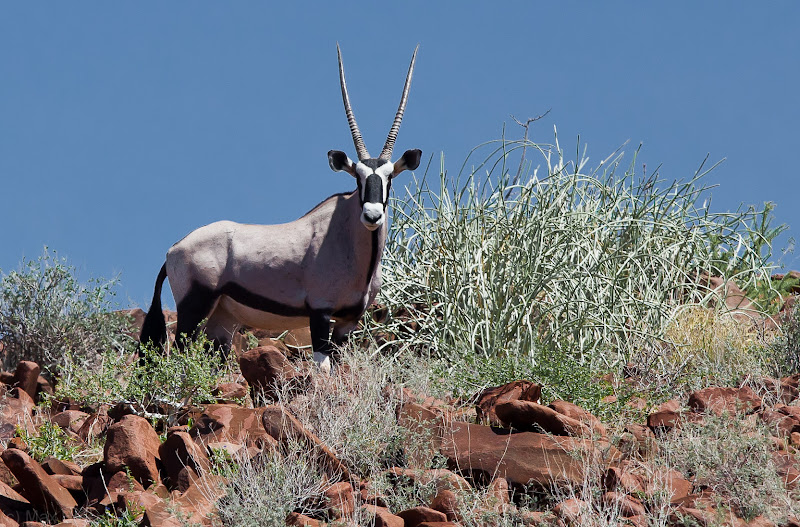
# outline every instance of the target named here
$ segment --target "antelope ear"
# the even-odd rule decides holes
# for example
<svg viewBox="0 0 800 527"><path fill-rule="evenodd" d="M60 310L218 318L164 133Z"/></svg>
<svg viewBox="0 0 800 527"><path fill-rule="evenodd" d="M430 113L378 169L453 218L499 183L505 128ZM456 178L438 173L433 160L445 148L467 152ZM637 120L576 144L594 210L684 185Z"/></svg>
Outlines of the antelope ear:
<svg viewBox="0 0 800 527"><path fill-rule="evenodd" d="M414 170L419 167L422 152L418 149L411 150L407 150L394 164L393 176L396 176L404 170Z"/></svg>
<svg viewBox="0 0 800 527"><path fill-rule="evenodd" d="M331 169L335 171L344 171L355 177L356 176L355 165L344 152L336 150L332 150L328 152L328 159Z"/></svg>

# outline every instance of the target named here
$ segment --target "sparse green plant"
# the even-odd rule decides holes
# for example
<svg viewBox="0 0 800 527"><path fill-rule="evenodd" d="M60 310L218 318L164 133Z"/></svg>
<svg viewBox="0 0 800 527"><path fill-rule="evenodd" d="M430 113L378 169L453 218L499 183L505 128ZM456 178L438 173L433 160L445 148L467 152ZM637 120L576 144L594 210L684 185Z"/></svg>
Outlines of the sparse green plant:
<svg viewBox="0 0 800 527"><path fill-rule="evenodd" d="M661 444L661 456L663 463L679 470L699 485L710 488L720 500L720 505L728 508L748 521L761 514L778 523L790 513L796 514L797 503L792 511L792 500L783 483L772 457L773 444L767 431L756 419L740 416L706 414L700 423L686 423L674 431L673 435Z"/></svg>
<svg viewBox="0 0 800 527"><path fill-rule="evenodd" d="M25 429L21 427L16 427L16 433L28 446L31 457L41 462L50 457L54 457L61 460L68 461L74 461L76 455L81 448L77 445L72 443L70 439L59 426L49 421L46 421L38 426L35 433L30 433Z"/></svg>
<svg viewBox="0 0 800 527"><path fill-rule="evenodd" d="M787 310L782 321L782 333L772 342L772 349L776 359L776 371L773 373L777 376L786 376L800 373L800 304L796 303Z"/></svg>
<svg viewBox="0 0 800 527"><path fill-rule="evenodd" d="M81 371L79 362L66 361L56 391L56 397L68 397L89 404L115 404L121 401L132 405L138 412L153 418L159 418L164 416L175 417L175 411L192 403L196 404L212 402L216 399L211 393L227 366L216 352L210 350L210 342L201 334L196 340L188 341L182 350L174 348L166 352L143 346L140 350L144 357L142 361L137 360L133 355L111 351L102 354L95 370Z"/></svg>
<svg viewBox="0 0 800 527"><path fill-rule="evenodd" d="M75 269L55 253L46 249L44 254L35 260L23 260L18 270L3 274L0 283L0 338L5 346L1 364L4 369L12 368L21 360L35 361L47 372L57 374L67 355L84 369L92 368L98 354L111 349L120 352L132 350L134 342L128 333L131 328L131 319L110 311L116 281L90 280L88 284L81 284L76 277Z"/></svg>
<svg viewBox="0 0 800 527"><path fill-rule="evenodd" d="M226 494L216 503L222 526L241 527L284 526L289 512L298 511L310 516L320 515L322 511L318 506L326 489L331 483L324 478L316 459L315 454L302 445L293 445L282 456L276 452L265 452L255 458L241 457L228 474L229 484Z"/></svg>
<svg viewBox="0 0 800 527"><path fill-rule="evenodd" d="M119 513L113 510L106 510L103 516L98 517L91 519L90 527L139 527L142 516L144 512L144 508L136 505L130 506Z"/></svg>

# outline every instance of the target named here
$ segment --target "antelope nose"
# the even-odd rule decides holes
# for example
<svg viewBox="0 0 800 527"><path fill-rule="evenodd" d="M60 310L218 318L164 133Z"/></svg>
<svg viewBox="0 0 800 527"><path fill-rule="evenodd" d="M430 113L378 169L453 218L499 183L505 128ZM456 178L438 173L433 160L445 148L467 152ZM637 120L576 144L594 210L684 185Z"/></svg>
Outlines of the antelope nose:
<svg viewBox="0 0 800 527"><path fill-rule="evenodd" d="M382 211L368 209L364 211L364 217L368 222L373 223L377 223L381 219L382 215Z"/></svg>

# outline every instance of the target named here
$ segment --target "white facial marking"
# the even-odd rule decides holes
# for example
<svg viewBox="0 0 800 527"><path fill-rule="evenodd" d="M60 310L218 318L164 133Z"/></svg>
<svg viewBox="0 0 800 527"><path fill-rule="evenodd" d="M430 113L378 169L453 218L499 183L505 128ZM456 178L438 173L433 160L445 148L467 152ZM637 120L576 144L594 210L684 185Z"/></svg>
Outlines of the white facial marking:
<svg viewBox="0 0 800 527"><path fill-rule="evenodd" d="M331 365L330 358L328 355L318 352L313 352L313 358L314 362L320 371L330 376L331 370Z"/></svg>
<svg viewBox="0 0 800 527"><path fill-rule="evenodd" d="M383 205L379 203L365 203L362 208L361 221L367 228L369 230L373 231L380 227L385 221L385 217ZM378 219L374 222L367 220L368 216L372 218L378 217Z"/></svg>

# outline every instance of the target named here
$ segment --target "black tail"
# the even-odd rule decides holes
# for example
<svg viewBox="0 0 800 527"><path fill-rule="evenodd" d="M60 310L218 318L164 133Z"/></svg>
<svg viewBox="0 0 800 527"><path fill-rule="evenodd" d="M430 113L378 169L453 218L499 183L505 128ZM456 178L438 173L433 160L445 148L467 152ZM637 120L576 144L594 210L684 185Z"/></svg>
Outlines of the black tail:
<svg viewBox="0 0 800 527"><path fill-rule="evenodd" d="M150 308L145 317L139 340L141 344L149 344L158 347L163 347L167 339L166 322L162 309L161 300L162 285L167 276L166 265L165 263L161 269L156 280L153 297Z"/></svg>

